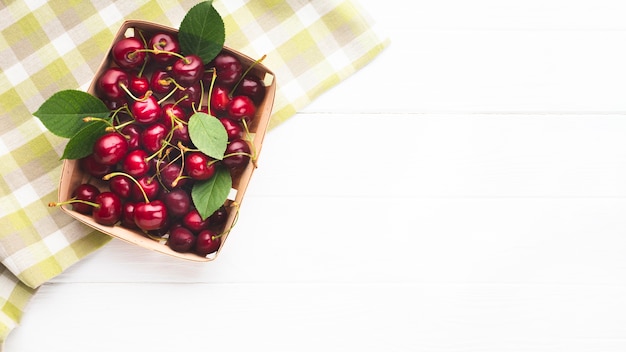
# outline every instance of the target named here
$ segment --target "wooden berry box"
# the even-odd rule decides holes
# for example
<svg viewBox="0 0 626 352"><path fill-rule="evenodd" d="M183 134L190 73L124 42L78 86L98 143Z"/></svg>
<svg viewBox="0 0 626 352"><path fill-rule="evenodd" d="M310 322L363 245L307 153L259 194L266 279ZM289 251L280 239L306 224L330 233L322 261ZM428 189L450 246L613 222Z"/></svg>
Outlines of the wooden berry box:
<svg viewBox="0 0 626 352"><path fill-rule="evenodd" d="M118 225L110 226L104 226L97 223L89 216L73 211L69 205L62 206L63 211L79 221L103 233L144 248L186 260L204 262L214 260L222 249L230 231L224 232L219 250L205 257L200 256L194 253L180 253L172 250L165 244L164 240L158 241L147 236L139 231L131 230ZM253 139L252 144L258 158L270 119L276 87L274 74L266 67L260 63L255 64L255 60L232 49L224 47L223 50L235 55L241 60L244 70L254 64L250 72L260 78L266 86L266 94L264 100L258 105L255 116L248 126ZM232 229L237 218L239 207L243 201L244 195L257 164L250 162L240 175L233 179L232 189L226 203L229 211L224 229ZM60 201L70 200L72 191L80 184L88 181L94 184L104 186L82 171L77 160L66 159L63 164L58 195ZM136 28L145 33L166 32L172 34L177 34L177 30L173 28L146 21L128 20L122 24L112 43L129 36L137 36ZM96 95L96 88L97 78L108 68L114 66L109 49L88 90L89 94Z"/></svg>

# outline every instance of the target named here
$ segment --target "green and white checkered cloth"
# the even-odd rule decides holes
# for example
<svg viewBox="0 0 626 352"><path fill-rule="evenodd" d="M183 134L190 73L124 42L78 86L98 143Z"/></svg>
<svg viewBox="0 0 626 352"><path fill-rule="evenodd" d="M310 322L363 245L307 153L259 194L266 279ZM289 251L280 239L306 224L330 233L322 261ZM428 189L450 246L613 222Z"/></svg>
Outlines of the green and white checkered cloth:
<svg viewBox="0 0 626 352"><path fill-rule="evenodd" d="M187 11L198 2L190 0L126 1L101 0L81 1L10 0L0 3L0 217L0 346L12 329L18 324L28 302L39 286L107 243L110 238L73 220L57 209L47 207L48 202L56 200L61 167L60 156L67 140L50 135L32 114L52 93L65 89L87 89L116 32L124 20L141 19L177 27ZM381 35L368 15L351 0L227 0L213 3L224 19L226 30L226 44L256 59L267 54L264 64L276 73L277 91L270 129L292 116L315 98L365 65L387 46L389 40Z"/></svg>

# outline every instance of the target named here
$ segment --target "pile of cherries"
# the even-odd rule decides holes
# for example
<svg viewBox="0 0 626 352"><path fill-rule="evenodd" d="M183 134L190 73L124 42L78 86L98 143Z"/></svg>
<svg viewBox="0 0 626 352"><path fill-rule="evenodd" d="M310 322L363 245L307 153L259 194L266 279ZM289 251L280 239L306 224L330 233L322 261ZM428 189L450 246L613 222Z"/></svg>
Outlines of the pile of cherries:
<svg viewBox="0 0 626 352"><path fill-rule="evenodd" d="M238 57L223 49L211 62L206 63L198 56L192 54L182 55L176 34L161 32L148 34L140 32L140 36L126 37L114 43L111 52L113 64L97 78L97 96L111 109L113 124L107 128L107 132L96 140L91 154L78 161L83 171L98 180L105 180L104 186L97 181L80 184L73 192L71 200L59 204L71 204L73 210L92 216L97 223L110 226L118 224L129 229L135 229L154 239L164 239L171 249L178 252L193 252L201 256L217 251L220 245L225 223L231 208L224 205L204 220L192 203L191 190L194 182L205 181L213 177L219 164L228 169L234 180L255 156L248 139L248 128L265 96L266 88L260 79L246 71ZM223 160L215 160L196 149L189 136L187 125L190 116L197 112L204 112L216 117L221 121L228 135L228 142Z"/></svg>

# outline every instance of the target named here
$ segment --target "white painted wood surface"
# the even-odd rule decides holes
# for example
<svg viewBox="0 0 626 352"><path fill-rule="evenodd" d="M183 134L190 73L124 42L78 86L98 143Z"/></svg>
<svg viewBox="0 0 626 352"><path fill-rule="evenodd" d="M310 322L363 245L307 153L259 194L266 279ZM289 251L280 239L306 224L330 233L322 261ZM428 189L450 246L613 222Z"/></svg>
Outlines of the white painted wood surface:
<svg viewBox="0 0 626 352"><path fill-rule="evenodd" d="M532 351L625 351L626 341L626 2L619 0L446 0L406 2L359 0L393 42L389 48L371 64L268 134L255 177L248 191L239 220L217 262L199 264L183 262L114 241L41 288L4 347L7 352L72 351Z"/></svg>

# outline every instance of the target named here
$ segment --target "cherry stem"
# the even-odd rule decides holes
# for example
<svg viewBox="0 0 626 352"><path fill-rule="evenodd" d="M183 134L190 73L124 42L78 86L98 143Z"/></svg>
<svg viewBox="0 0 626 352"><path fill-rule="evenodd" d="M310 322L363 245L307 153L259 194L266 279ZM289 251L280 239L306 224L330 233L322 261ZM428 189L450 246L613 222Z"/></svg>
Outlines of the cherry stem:
<svg viewBox="0 0 626 352"><path fill-rule="evenodd" d="M236 213L235 214L235 218L234 216L233 222L229 228L218 235L220 237L225 236L230 233L230 232L235 226L238 220L239 216L239 208L240 204L238 202L234 201L232 201L232 203L230 205L231 208L235 208Z"/></svg>
<svg viewBox="0 0 626 352"><path fill-rule="evenodd" d="M229 97L232 98L234 92L238 86L249 72L251 71L251 69L265 59L268 56L265 54L260 58L258 59L249 66L244 72L241 76L237 83L234 85L229 93Z"/></svg>
<svg viewBox="0 0 626 352"><path fill-rule="evenodd" d="M113 123L108 119L99 118L93 117L86 117L82 119L83 121L83 122L87 123L97 121L103 122L109 126L107 127L114 127Z"/></svg>
<svg viewBox="0 0 626 352"><path fill-rule="evenodd" d="M189 60L186 57L179 53L170 51L162 50L157 48L156 44L154 45L152 49L139 49L133 52L143 52L152 53L156 55L161 54L168 54L184 60L185 64L189 64Z"/></svg>
<svg viewBox="0 0 626 352"><path fill-rule="evenodd" d="M209 114L213 116L211 109L211 102L210 104L213 89L214 85L215 80L216 82L217 73L216 75L216 70L213 69L212 72L212 77L210 86L208 92L208 101L209 99L208 108Z"/></svg>
<svg viewBox="0 0 626 352"><path fill-rule="evenodd" d="M105 181L109 181L112 177L117 176L125 176L127 177L135 183L141 192L145 201L145 203L149 203L150 201L145 191L141 185L135 178L128 174L123 172L113 172L106 175L101 178Z"/></svg>
<svg viewBox="0 0 626 352"><path fill-rule="evenodd" d="M145 95L141 98L137 98L130 90L125 84L119 84L119 85L133 100L138 101L144 101L148 99L152 94L152 91L148 90Z"/></svg>
<svg viewBox="0 0 626 352"><path fill-rule="evenodd" d="M100 204L88 201L75 198L72 198L68 200L63 202L51 202L47 205L50 207L53 207L71 204L74 203L81 203L85 204L98 208L100 207Z"/></svg>
<svg viewBox="0 0 626 352"><path fill-rule="evenodd" d="M242 119L242 124L244 128L246 135L246 139L247 141L248 139L252 154L251 158L255 168L258 168L257 161L257 152L256 145L253 143L252 136L249 129L248 125L245 119Z"/></svg>
<svg viewBox="0 0 626 352"><path fill-rule="evenodd" d="M172 79L166 81L171 82L172 82L175 84L175 88L173 89L169 92L162 98L158 101L159 106L160 105L168 99L174 94L177 89L183 89L185 88L179 85Z"/></svg>
<svg viewBox="0 0 626 352"><path fill-rule="evenodd" d="M252 154L243 152L233 152L235 153L226 154L222 157L225 158L226 158L234 156L248 156L252 158Z"/></svg>

